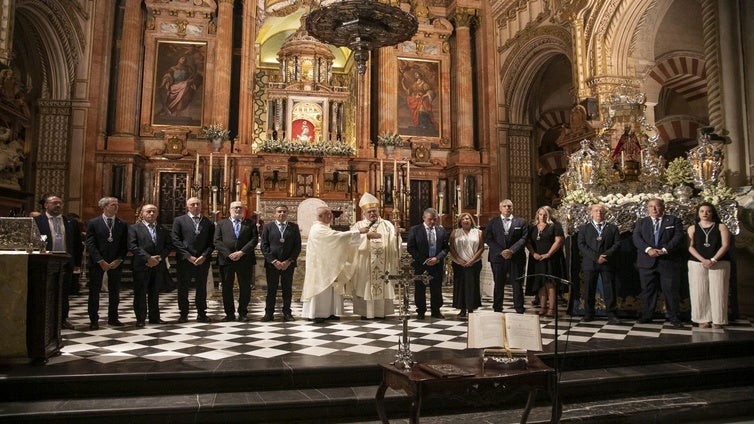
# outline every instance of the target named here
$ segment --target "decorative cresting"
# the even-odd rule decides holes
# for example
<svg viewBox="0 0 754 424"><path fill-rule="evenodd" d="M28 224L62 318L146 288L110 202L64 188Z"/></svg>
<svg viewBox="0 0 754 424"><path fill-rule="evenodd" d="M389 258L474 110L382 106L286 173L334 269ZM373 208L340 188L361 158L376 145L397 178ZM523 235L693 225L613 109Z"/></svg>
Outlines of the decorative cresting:
<svg viewBox="0 0 754 424"><path fill-rule="evenodd" d="M314 9L310 12L306 21L306 28L309 34L321 41L339 47L347 47L352 50L359 74L363 74L366 70L366 63L369 59L369 52L374 49L386 46L391 46L411 39L418 29L418 20L412 13L402 10L397 1L357 0L323 0L320 7Z"/></svg>
<svg viewBox="0 0 754 424"><path fill-rule="evenodd" d="M709 126L700 129L698 139L699 145L688 152L688 159L692 168L694 184L697 188L702 190L717 186L720 180L723 168L723 156L722 144L712 144L711 138L713 127Z"/></svg>

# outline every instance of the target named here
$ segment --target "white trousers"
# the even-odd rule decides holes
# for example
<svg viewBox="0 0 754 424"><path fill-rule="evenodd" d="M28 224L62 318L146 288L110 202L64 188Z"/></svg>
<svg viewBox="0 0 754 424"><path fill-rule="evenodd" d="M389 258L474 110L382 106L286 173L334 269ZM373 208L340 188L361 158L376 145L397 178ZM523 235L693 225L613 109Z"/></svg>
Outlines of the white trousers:
<svg viewBox="0 0 754 424"><path fill-rule="evenodd" d="M710 323L724 325L728 323L728 304L730 261L717 262L711 269L705 269L700 261L688 261L688 270L692 321L698 323Z"/></svg>

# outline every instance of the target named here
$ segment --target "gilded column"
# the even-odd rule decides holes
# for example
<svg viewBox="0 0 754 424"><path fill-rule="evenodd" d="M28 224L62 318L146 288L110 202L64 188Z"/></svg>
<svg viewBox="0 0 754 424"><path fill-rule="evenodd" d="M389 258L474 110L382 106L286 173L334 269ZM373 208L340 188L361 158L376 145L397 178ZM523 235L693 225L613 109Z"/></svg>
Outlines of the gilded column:
<svg viewBox="0 0 754 424"><path fill-rule="evenodd" d="M141 0L126 0L124 5L122 37L119 41L120 52L119 56L116 95L114 131L116 135L133 141L138 131L138 121L139 117L138 108L139 97L133 94L141 91L139 82L140 78L141 47L143 43L143 38L141 8Z"/></svg>
<svg viewBox="0 0 754 424"><path fill-rule="evenodd" d="M456 141L455 145L457 150L473 150L474 134L474 124L473 107L472 58L471 54L472 50L470 28L476 18L476 10L471 8L457 8L451 17L455 27L456 46L452 54L452 60L454 71L453 79L455 83L452 90L456 108L454 114L452 134Z"/></svg>
<svg viewBox="0 0 754 424"><path fill-rule="evenodd" d="M233 19L233 6L234 0L218 0L217 25L214 72L215 72L214 87L213 121L227 127L229 120L229 109L231 69L232 61L232 41Z"/></svg>
<svg viewBox="0 0 754 424"><path fill-rule="evenodd" d="M239 101L239 111L238 142L237 147L241 148L243 153L251 153L250 147L253 141L254 127L254 120L250 118L255 116L253 95L255 83L254 78L256 74L255 63L255 57L256 9L253 3L245 1L243 9L241 52L240 92Z"/></svg>

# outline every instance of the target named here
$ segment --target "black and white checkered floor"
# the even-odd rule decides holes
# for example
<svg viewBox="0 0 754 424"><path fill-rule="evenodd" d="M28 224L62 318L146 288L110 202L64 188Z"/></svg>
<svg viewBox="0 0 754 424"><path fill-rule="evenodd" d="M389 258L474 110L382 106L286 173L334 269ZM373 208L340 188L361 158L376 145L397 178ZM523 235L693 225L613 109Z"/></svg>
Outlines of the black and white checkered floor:
<svg viewBox="0 0 754 424"><path fill-rule="evenodd" d="M338 321L328 321L320 325L304 319L283 323L278 312L274 322L260 322L264 309L264 290L254 289L249 322L221 322L224 314L218 292L208 300L208 314L214 321L210 323L196 323L193 308L189 323L177 324L179 314L175 292L160 295L161 316L168 324L156 325L148 324L143 328L136 327L132 307L132 291L125 290L121 292L120 318L127 326L116 328L108 327L102 319L99 330L90 331L87 313L87 297L85 289L81 295L70 297L70 320L77 329L63 331L64 344L61 355L51 358L49 364L86 360L105 364L131 360L135 358L160 362L188 358L215 360L237 357L270 358L297 355L320 357L340 352L356 355L372 355L396 350L401 328L400 320L394 316L381 320L363 320L351 314L352 308L350 300L346 300L346 314ZM585 323L578 317L570 317L562 313L558 321L560 340L577 343L601 340L631 340L641 343L641 339L656 339L663 335L691 336L703 332L754 332L754 328L748 319L734 322L724 330L700 329L687 325L683 328L674 328L658 320L651 324L638 324L632 319L618 325L610 325L604 320ZM462 350L466 348L466 321L456 318L458 311L445 306L442 311L446 319L410 320L411 350L417 352L432 348ZM555 338L555 323L553 318L541 318L543 345L548 346ZM506 292L504 312L513 312L510 292ZM107 293L103 293L99 313L107 315ZM294 301L293 310L294 317L300 314L301 304ZM491 309L491 299L484 299L483 311ZM536 313L538 309L527 307L527 313ZM446 305L451 304L450 299L446 297Z"/></svg>

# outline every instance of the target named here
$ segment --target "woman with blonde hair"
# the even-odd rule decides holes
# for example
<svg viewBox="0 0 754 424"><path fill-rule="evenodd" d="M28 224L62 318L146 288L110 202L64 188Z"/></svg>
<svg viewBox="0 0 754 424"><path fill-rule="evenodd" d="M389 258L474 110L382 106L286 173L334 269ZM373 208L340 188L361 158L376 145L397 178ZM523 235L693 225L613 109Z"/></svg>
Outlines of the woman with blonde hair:
<svg viewBox="0 0 754 424"><path fill-rule="evenodd" d="M562 278L563 272L563 254L561 248L565 239L562 225L554 220L546 207L540 207L536 212L527 240L527 247L529 254L528 274L533 276L527 279L526 292L530 295L535 295L539 297L541 308L539 315L554 316L556 309L556 286L557 282L547 276Z"/></svg>
<svg viewBox="0 0 754 424"><path fill-rule="evenodd" d="M450 234L449 246L453 261L452 264L454 280L453 295L453 307L460 309L459 318L464 318L481 305L480 279L481 265L481 256L484 250L483 234L481 230L477 228L473 217L468 213L463 213L458 217L457 228Z"/></svg>

